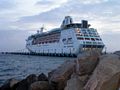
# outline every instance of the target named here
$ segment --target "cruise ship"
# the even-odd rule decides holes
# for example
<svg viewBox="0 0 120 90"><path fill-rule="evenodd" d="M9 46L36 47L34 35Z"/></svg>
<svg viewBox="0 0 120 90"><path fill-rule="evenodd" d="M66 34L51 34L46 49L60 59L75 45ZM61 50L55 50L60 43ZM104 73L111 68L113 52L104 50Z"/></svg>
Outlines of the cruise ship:
<svg viewBox="0 0 120 90"><path fill-rule="evenodd" d="M96 29L92 28L89 27L91 26L90 23L89 25L87 20L82 20L81 23L73 23L73 21L71 17L70 16L66 16L61 25L59 28L56 28L46 32L42 31L45 29L43 28L40 29L42 30L37 31L37 33L28 37L28 39L26 41L26 47L31 53L35 53L45 55L50 55L67 56L76 56L80 53L85 52L83 51L93 50L97 50L101 52L102 52L103 48L104 48L104 44Z"/></svg>

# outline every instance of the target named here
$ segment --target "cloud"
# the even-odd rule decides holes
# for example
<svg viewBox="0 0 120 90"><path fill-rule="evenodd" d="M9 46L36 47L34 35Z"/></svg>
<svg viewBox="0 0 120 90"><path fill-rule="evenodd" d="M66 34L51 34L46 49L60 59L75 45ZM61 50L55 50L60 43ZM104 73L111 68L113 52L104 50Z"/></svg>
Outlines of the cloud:
<svg viewBox="0 0 120 90"><path fill-rule="evenodd" d="M104 0L85 0L90 2L88 6L88 4L82 4L86 1L84 0L78 0L72 1L74 0L70 0L68 1L59 7L55 8L45 12L37 14L38 15L27 16L20 18L21 19L17 22L24 23L36 23L34 24L39 23L39 24L41 23L50 25L53 24L53 26L60 25L60 23L64 16L69 15L73 16L74 19L75 17L75 21L80 22L81 19L86 19L90 21L91 23L92 21L93 26L97 27L101 26L99 27L104 27L105 25L111 27L110 24L114 24L115 23L117 27L118 25L119 27L120 22L119 17L120 19L120 12L116 10L120 10L119 1L114 2L114 1L110 0L112 1ZM95 24L97 23L100 23L99 25ZM100 2L96 4L95 2ZM117 25L115 22L118 22ZM101 22L106 22L104 23ZM96 25L98 26L95 26Z"/></svg>
<svg viewBox="0 0 120 90"><path fill-rule="evenodd" d="M59 27L62 22L62 21L64 18L64 16L68 16L69 15L73 17L74 22L81 22L82 19L84 19L88 20L91 25L91 27L96 28L98 31L102 36L104 40L111 40L111 38L111 37L115 37L112 40L113 42L114 41L119 38L120 34L117 32L120 32L120 10L119 12L120 6L120 1L118 0L60 0L58 4L58 0L23 0L25 1L19 0L1 0L0 5L0 10L2 10L2 12L0 14L0 31L3 30L9 31L10 30L26 30L27 32L30 30L37 30L41 26L44 24L48 29L48 30L52 28ZM114 49L115 47L115 42L113 43L110 41L104 41L110 49L110 50ZM21 42L23 39L19 41L22 43L22 47L24 43ZM14 32L16 38L17 36L17 32L15 34ZM22 32L19 36L18 34L19 37L22 36ZM7 40L7 38L4 43L6 44ZM111 46L109 46L109 43L111 43ZM0 47L4 47L4 45L5 44L2 44L3 46ZM120 46L116 46L118 49L119 47ZM4 38L2 36L2 34L0 37ZM110 47L113 45L112 49ZM14 42L14 40L12 39L13 41L10 42ZM11 36L9 37L12 37L12 33ZM3 32L6 33L8 32Z"/></svg>
<svg viewBox="0 0 120 90"><path fill-rule="evenodd" d="M46 1L39 1L35 4L38 5L46 5L53 4L55 2L48 0L44 0Z"/></svg>
<svg viewBox="0 0 120 90"><path fill-rule="evenodd" d="M58 4L58 1L56 0L41 0L37 2L36 1L36 5L60 5L65 3L66 2L68 1L66 0L60 0Z"/></svg>
<svg viewBox="0 0 120 90"><path fill-rule="evenodd" d="M14 1L6 0L0 0L0 10L4 10L14 8L15 6L15 5Z"/></svg>
<svg viewBox="0 0 120 90"><path fill-rule="evenodd" d="M83 4L96 4L103 3L108 1L110 0L79 0L79 2L81 2Z"/></svg>
<svg viewBox="0 0 120 90"><path fill-rule="evenodd" d="M42 3L43 3L43 1L37 0L23 0L25 1L19 0L11 0L13 1L9 0L10 1L6 0L1 0L0 4L2 5L0 7L4 6L4 7L2 8L7 10L3 10L0 14L0 30L8 29L12 30L11 29L15 30L13 29L33 29L31 28L36 27L36 25L37 23L37 27L38 29L38 24L37 22L36 24L33 20L32 24L25 23L21 22L20 23L16 22L19 18L27 16L37 15L39 11L40 14L41 13L52 9L56 7L59 7L59 5L65 2L66 2L66 0L62 0L58 3L57 4L56 0L45 0L44 2L47 3L48 1L52 3L47 4L49 5L45 7L44 7L39 4ZM5 6L9 6L13 7L15 8L8 8L6 7L5 9ZM38 5L35 4L39 3L38 4Z"/></svg>

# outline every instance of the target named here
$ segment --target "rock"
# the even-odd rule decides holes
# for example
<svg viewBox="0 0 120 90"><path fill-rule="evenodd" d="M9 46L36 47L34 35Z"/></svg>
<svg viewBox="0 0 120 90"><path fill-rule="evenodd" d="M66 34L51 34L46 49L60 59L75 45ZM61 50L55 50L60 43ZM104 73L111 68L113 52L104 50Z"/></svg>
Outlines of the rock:
<svg viewBox="0 0 120 90"><path fill-rule="evenodd" d="M41 73L38 77L38 81L48 81L48 78L45 74Z"/></svg>
<svg viewBox="0 0 120 90"><path fill-rule="evenodd" d="M19 81L15 79L11 79L10 82L10 86L11 88L15 86L13 85L16 85Z"/></svg>
<svg viewBox="0 0 120 90"><path fill-rule="evenodd" d="M105 54L107 55L103 55L100 59L100 62L96 68L93 74L90 78L85 86L85 90L118 90L119 86L118 83L119 85L120 75L120 60L118 55L112 54Z"/></svg>
<svg viewBox="0 0 120 90"><path fill-rule="evenodd" d="M28 90L30 85L35 82L37 81L37 76L34 74L29 75L26 79L24 79L18 83L18 85L16 89L17 90Z"/></svg>
<svg viewBox="0 0 120 90"><path fill-rule="evenodd" d="M67 80L68 80L73 72L74 72L75 68L75 61L66 61L66 62L61 65L61 66L49 73L48 74L49 81L52 87L52 90L63 90L66 85Z"/></svg>
<svg viewBox="0 0 120 90"><path fill-rule="evenodd" d="M11 89L7 84L5 85L0 87L0 90L11 90Z"/></svg>
<svg viewBox="0 0 120 90"><path fill-rule="evenodd" d="M9 83L6 83L0 87L0 90L10 90L11 89Z"/></svg>
<svg viewBox="0 0 120 90"><path fill-rule="evenodd" d="M80 76L75 73L74 72L71 76L71 78L73 78L77 76L77 78L79 78L80 81L85 85L87 82L90 76L88 75L86 75ZM78 77L78 76L79 76L80 77Z"/></svg>
<svg viewBox="0 0 120 90"><path fill-rule="evenodd" d="M87 75L91 74L92 74L92 73L99 62L99 58L100 54L98 51L88 51L84 53L78 55L78 59L76 61L76 73L80 75L82 75L89 74Z"/></svg>
<svg viewBox="0 0 120 90"><path fill-rule="evenodd" d="M29 86L29 84L28 84L26 79L23 79L23 80L19 82L17 87L16 90L28 90Z"/></svg>
<svg viewBox="0 0 120 90"><path fill-rule="evenodd" d="M73 76L72 76L70 80L67 81L67 85L64 90L83 90L84 84L79 78L79 76L75 75Z"/></svg>
<svg viewBox="0 0 120 90"><path fill-rule="evenodd" d="M15 86L19 81L15 79L10 79L6 82L4 82L6 83L2 85L0 89L1 90L15 90L14 86L15 88Z"/></svg>
<svg viewBox="0 0 120 90"><path fill-rule="evenodd" d="M83 82L84 86L86 84L90 76L88 75L82 75L84 76L79 76L79 80Z"/></svg>
<svg viewBox="0 0 120 90"><path fill-rule="evenodd" d="M38 77L34 74L29 75L26 79L28 81L26 82L30 84L37 81L38 79Z"/></svg>
<svg viewBox="0 0 120 90"><path fill-rule="evenodd" d="M30 87L30 90L51 90L49 89L49 85L48 81L39 81L32 83Z"/></svg>

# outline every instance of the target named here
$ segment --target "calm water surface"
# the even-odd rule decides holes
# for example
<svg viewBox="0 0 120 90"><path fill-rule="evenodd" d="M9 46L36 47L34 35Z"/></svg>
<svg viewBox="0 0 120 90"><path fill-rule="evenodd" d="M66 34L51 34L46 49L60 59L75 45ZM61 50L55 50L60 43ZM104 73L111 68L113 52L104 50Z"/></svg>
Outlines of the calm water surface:
<svg viewBox="0 0 120 90"><path fill-rule="evenodd" d="M56 68L65 61L68 60L73 60L76 58L66 57L57 57L41 56L35 56L19 55L4 55L0 54L0 85L6 81L7 80L11 78L23 79L24 78L30 74L37 74L37 75L43 72L44 73L47 75L47 73L51 71L51 70Z"/></svg>

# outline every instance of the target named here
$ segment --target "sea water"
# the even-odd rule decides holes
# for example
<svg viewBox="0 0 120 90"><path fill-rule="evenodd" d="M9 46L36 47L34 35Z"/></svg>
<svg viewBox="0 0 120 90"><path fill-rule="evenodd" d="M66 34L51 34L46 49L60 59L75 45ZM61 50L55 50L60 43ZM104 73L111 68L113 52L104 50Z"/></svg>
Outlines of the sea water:
<svg viewBox="0 0 120 90"><path fill-rule="evenodd" d="M31 74L34 74L39 75L41 73L45 73L47 76L47 73L61 65L61 64L67 60L73 60L76 58L68 57L57 57L43 56L39 56L23 55L18 55L4 54L0 54L0 85L4 83L7 80L12 78L21 79L25 78L26 77Z"/></svg>

